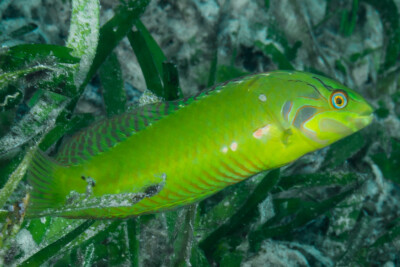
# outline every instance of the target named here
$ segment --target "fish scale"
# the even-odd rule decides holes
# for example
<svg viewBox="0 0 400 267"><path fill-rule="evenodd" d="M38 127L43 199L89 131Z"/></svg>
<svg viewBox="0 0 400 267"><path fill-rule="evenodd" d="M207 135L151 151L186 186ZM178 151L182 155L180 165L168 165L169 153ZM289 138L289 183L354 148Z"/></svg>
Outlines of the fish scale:
<svg viewBox="0 0 400 267"><path fill-rule="evenodd" d="M111 118L99 121L67 140L54 160L38 150L29 168L28 179L32 185L31 200L27 212L28 216L39 216L50 215L74 218L122 218L167 210L202 200L230 185L241 181L257 173L287 164L305 154L330 144L370 124L372 110L368 103L357 93L337 82L317 75L300 72L277 71L252 75L227 82L178 101L150 104ZM330 102L338 98L336 92L341 92L340 97L347 97L348 106L337 111ZM337 133L330 124L342 125Z"/></svg>

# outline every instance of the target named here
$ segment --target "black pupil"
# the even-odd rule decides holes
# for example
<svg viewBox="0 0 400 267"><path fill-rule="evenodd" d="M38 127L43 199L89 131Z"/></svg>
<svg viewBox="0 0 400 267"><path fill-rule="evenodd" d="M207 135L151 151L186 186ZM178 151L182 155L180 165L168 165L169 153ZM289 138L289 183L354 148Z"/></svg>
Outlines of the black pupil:
<svg viewBox="0 0 400 267"><path fill-rule="evenodd" d="M336 104L338 105L342 105L343 101L342 99L338 97L337 99L336 97Z"/></svg>

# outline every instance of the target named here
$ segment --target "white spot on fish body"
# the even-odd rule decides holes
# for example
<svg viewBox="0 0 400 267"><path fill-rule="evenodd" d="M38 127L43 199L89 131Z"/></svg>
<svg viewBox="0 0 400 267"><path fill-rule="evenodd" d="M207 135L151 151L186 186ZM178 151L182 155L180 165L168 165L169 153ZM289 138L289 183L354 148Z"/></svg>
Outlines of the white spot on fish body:
<svg viewBox="0 0 400 267"><path fill-rule="evenodd" d="M260 94L258 98L259 98L260 101L265 102L267 99L266 95L262 94Z"/></svg>
<svg viewBox="0 0 400 267"><path fill-rule="evenodd" d="M229 149L232 151L236 151L238 147L238 145L235 141L233 142L228 146L230 147L226 146L223 146L221 150L221 152L226 153L230 150Z"/></svg>
<svg viewBox="0 0 400 267"><path fill-rule="evenodd" d="M230 148L232 151L236 151L238 146L239 145L235 142L232 142L230 146Z"/></svg>

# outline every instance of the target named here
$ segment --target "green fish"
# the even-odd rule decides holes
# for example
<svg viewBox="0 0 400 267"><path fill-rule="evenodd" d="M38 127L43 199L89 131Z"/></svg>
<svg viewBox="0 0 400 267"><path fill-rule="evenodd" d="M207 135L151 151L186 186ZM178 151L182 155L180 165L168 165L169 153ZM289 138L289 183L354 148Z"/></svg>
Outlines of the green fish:
<svg viewBox="0 0 400 267"><path fill-rule="evenodd" d="M164 211L199 201L229 186L263 171L283 166L310 152L320 149L361 129L371 123L373 109L358 93L333 80L313 74L294 71L275 71L267 73L261 73L230 81L201 92L194 96L175 101L146 105L124 114L99 121L70 138L60 149L56 157L52 159L40 151L36 152L28 171L28 179L33 188L27 211L27 216L59 216L73 218L122 218Z"/></svg>

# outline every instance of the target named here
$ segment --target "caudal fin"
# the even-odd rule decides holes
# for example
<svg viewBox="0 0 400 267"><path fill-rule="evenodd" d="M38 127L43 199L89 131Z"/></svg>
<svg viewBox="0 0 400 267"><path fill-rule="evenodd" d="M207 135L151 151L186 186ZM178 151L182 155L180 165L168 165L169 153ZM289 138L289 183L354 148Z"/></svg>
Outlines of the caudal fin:
<svg viewBox="0 0 400 267"><path fill-rule="evenodd" d="M54 172L58 168L64 167L46 155L42 151L38 149L33 157L28 170L28 182L33 188L30 194L30 201L27 210L27 216L42 216L52 214L53 209L60 206L62 200L57 182L53 177Z"/></svg>

